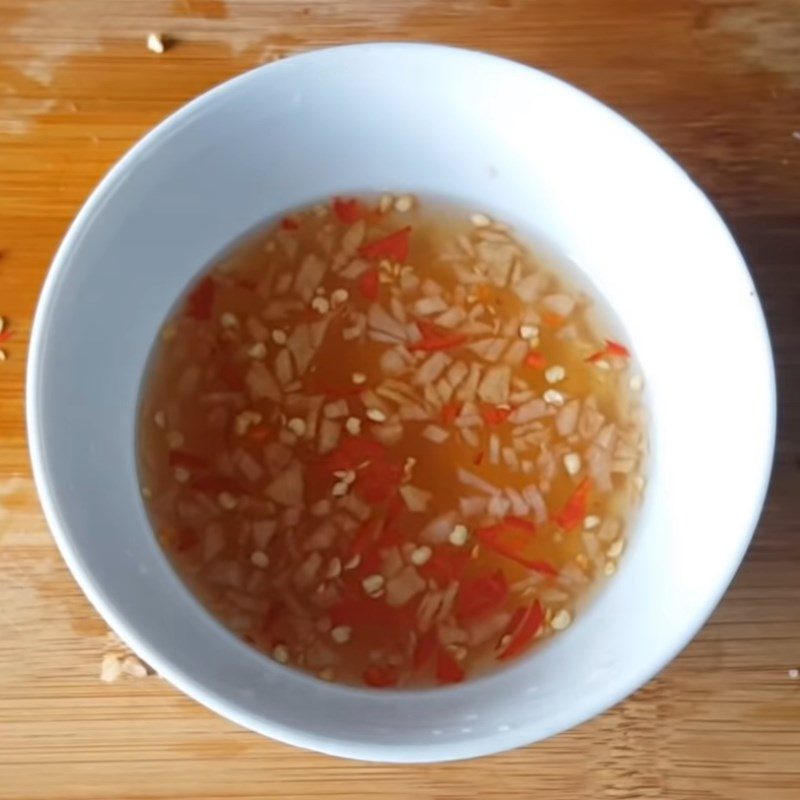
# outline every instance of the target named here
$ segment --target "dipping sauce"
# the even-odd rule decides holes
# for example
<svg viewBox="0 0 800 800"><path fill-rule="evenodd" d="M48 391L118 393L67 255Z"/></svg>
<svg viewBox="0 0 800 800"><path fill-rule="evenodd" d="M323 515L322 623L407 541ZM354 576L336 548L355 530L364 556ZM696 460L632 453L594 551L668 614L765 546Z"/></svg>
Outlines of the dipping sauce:
<svg viewBox="0 0 800 800"><path fill-rule="evenodd" d="M644 485L645 417L630 351L603 327L611 318L585 285L580 291L561 270L548 266L504 226L483 214L405 195L341 199L294 212L236 245L192 286L159 335L141 399L139 449L142 490L157 537L179 574L216 618L265 655L324 679L379 688L449 685L508 663L570 625L592 586L616 570L628 524Z"/></svg>

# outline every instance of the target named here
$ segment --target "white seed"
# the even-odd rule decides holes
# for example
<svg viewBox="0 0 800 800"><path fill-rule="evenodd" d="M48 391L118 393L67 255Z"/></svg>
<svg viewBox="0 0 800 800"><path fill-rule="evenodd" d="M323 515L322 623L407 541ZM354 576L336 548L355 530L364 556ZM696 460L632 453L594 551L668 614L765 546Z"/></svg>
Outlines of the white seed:
<svg viewBox="0 0 800 800"><path fill-rule="evenodd" d="M370 597L379 597L383 592L385 581L383 576L379 574L372 574L362 580L362 586L364 590Z"/></svg>
<svg viewBox="0 0 800 800"><path fill-rule="evenodd" d="M336 308L349 300L349 292L343 288L337 288L330 294L330 301L333 308Z"/></svg>
<svg viewBox="0 0 800 800"><path fill-rule="evenodd" d="M351 485L355 482L356 478L356 474L354 470L347 470L343 472L341 480L347 484Z"/></svg>
<svg viewBox="0 0 800 800"><path fill-rule="evenodd" d="M166 433L166 440L169 448L174 449L182 447L185 441L183 434L180 432L175 430L171 430Z"/></svg>
<svg viewBox="0 0 800 800"><path fill-rule="evenodd" d="M332 490L332 495L335 497L343 497L348 493L349 487L348 483L344 481L338 481L333 485Z"/></svg>
<svg viewBox="0 0 800 800"><path fill-rule="evenodd" d="M217 496L218 504L225 510L234 510L238 504L237 498L229 492L222 492Z"/></svg>
<svg viewBox="0 0 800 800"><path fill-rule="evenodd" d="M524 340L529 341L537 339L539 335L539 330L537 326L528 324L522 324L519 329L519 336Z"/></svg>
<svg viewBox="0 0 800 800"><path fill-rule="evenodd" d="M562 406L564 403L564 396L558 391L554 389L548 389L543 393L543 398L546 403L556 406Z"/></svg>
<svg viewBox="0 0 800 800"><path fill-rule="evenodd" d="M253 565L259 568L266 568L269 564L269 559L267 554L260 550L256 550L251 553L250 560Z"/></svg>
<svg viewBox="0 0 800 800"><path fill-rule="evenodd" d="M619 557L623 550L624 546L624 540L620 538L612 542L609 546L607 550L607 555L611 558L615 558Z"/></svg>
<svg viewBox="0 0 800 800"><path fill-rule="evenodd" d="M224 312L220 317L220 321L221 325L225 328L230 329L238 327L239 323L238 319L233 313L229 312Z"/></svg>
<svg viewBox="0 0 800 800"><path fill-rule="evenodd" d="M635 374L630 377L629 382L629 386L632 391L638 392L642 390L643 386L643 379L641 375Z"/></svg>
<svg viewBox="0 0 800 800"><path fill-rule="evenodd" d="M553 365L545 370L545 378L548 383L553 384L562 381L566 376L566 371L564 367L560 365Z"/></svg>
<svg viewBox="0 0 800 800"><path fill-rule="evenodd" d="M590 515L585 518L584 523L584 529L590 530L596 528L600 525L601 520L599 516L594 515Z"/></svg>
<svg viewBox="0 0 800 800"><path fill-rule="evenodd" d="M342 573L342 565L340 559L337 557L333 557L328 564L326 569L325 576L328 579L335 579Z"/></svg>
<svg viewBox="0 0 800 800"><path fill-rule="evenodd" d="M153 419L155 424L158 428L163 429L166 427L166 416L163 410L159 410L155 412Z"/></svg>
<svg viewBox="0 0 800 800"><path fill-rule="evenodd" d="M469 540L469 533L467 528L462 524L456 524L448 536L448 541L455 546L463 546Z"/></svg>
<svg viewBox="0 0 800 800"><path fill-rule="evenodd" d="M339 644L344 644L350 640L352 632L352 628L344 625L333 627L330 633L332 639Z"/></svg>
<svg viewBox="0 0 800 800"><path fill-rule="evenodd" d="M379 409L375 408L370 408L366 410L366 415L369 420L378 423L386 422L387 418L386 414Z"/></svg>
<svg viewBox="0 0 800 800"><path fill-rule="evenodd" d="M279 644L273 648L272 654L275 661L284 664L288 662L290 657L288 649L285 645Z"/></svg>
<svg viewBox="0 0 800 800"><path fill-rule="evenodd" d="M142 498L149 499L152 497L152 492L149 487L143 486L141 489Z"/></svg>
<svg viewBox="0 0 800 800"><path fill-rule="evenodd" d="M616 571L616 565L614 561L609 560L605 563L604 568L604 573L607 577L613 575Z"/></svg>
<svg viewBox="0 0 800 800"><path fill-rule="evenodd" d="M360 434L361 430L361 421L359 418L350 416L345 423L345 427L348 433L352 435L356 435Z"/></svg>
<svg viewBox="0 0 800 800"><path fill-rule="evenodd" d="M318 672L318 677L323 680L328 681L333 681L335 677L335 672L332 667L325 667Z"/></svg>
<svg viewBox="0 0 800 800"><path fill-rule="evenodd" d="M551 627L555 630L564 630L569 626L572 620L570 612L565 609L560 609L553 617L551 621Z"/></svg>
<svg viewBox="0 0 800 800"><path fill-rule="evenodd" d="M598 360L593 362L595 367L601 370L606 371L610 370L611 366L610 366L609 362L603 359Z"/></svg>
<svg viewBox="0 0 800 800"><path fill-rule="evenodd" d="M191 475L189 471L185 468L179 466L174 468L173 474L175 479L179 483L187 483Z"/></svg>
<svg viewBox="0 0 800 800"><path fill-rule="evenodd" d="M101 664L100 679L105 682L110 683L115 681L121 676L122 672L120 659L115 654L107 654L103 656Z"/></svg>
<svg viewBox="0 0 800 800"><path fill-rule="evenodd" d="M474 227L488 227L491 223L491 219L484 214L480 213L475 213L470 216L470 221Z"/></svg>
<svg viewBox="0 0 800 800"><path fill-rule="evenodd" d="M381 198L379 204L379 210L383 213L388 212L391 208L393 204L393 197L389 194L384 194Z"/></svg>
<svg viewBox="0 0 800 800"><path fill-rule="evenodd" d="M358 567L361 561L360 555L356 554L344 564L344 570L352 570Z"/></svg>
<svg viewBox="0 0 800 800"><path fill-rule="evenodd" d="M327 314L330 310L330 303L326 297L318 296L312 299L311 305L312 309L321 315Z"/></svg>
<svg viewBox="0 0 800 800"><path fill-rule="evenodd" d="M414 204L414 199L411 195L405 194L397 198L394 203L394 207L397 212L405 213L411 210Z"/></svg>
<svg viewBox="0 0 800 800"><path fill-rule="evenodd" d="M299 417L293 417L287 423L287 428L299 437L303 437L307 431L307 425L305 420Z"/></svg>
<svg viewBox="0 0 800 800"><path fill-rule="evenodd" d="M432 552L431 548L423 544L422 546L418 547L410 554L410 562L416 566L421 566L428 562L432 556Z"/></svg>
<svg viewBox="0 0 800 800"><path fill-rule="evenodd" d="M161 35L154 32L148 34L146 42L147 48L150 51L157 54L163 54L165 51L165 46L164 41Z"/></svg>
<svg viewBox="0 0 800 800"><path fill-rule="evenodd" d="M361 385L365 383L368 377L363 373L359 372L354 372L351 376L352 382L357 385Z"/></svg>
<svg viewBox="0 0 800 800"><path fill-rule="evenodd" d="M267 350L265 344L262 342L257 342L250 346L247 351L248 354L251 358L260 360L266 358Z"/></svg>
<svg viewBox="0 0 800 800"><path fill-rule="evenodd" d="M251 426L259 424L262 420L262 416L260 413L250 410L246 410L239 413L234 419L234 430L237 435L241 436L247 433Z"/></svg>
<svg viewBox="0 0 800 800"><path fill-rule="evenodd" d="M276 329L272 331L271 337L274 343L280 346L286 344L288 338L286 332L280 329Z"/></svg>
<svg viewBox="0 0 800 800"><path fill-rule="evenodd" d="M581 468L581 457L576 453L569 453L564 456L563 461L566 470L569 475L574 476L578 474Z"/></svg>
<svg viewBox="0 0 800 800"><path fill-rule="evenodd" d="M796 680L800 678L800 671L796 668L792 668L788 670L788 677L793 680Z"/></svg>
<svg viewBox="0 0 800 800"><path fill-rule="evenodd" d="M121 669L123 673L135 678L142 678L147 677L147 668L142 661L133 655L128 655L122 660Z"/></svg>

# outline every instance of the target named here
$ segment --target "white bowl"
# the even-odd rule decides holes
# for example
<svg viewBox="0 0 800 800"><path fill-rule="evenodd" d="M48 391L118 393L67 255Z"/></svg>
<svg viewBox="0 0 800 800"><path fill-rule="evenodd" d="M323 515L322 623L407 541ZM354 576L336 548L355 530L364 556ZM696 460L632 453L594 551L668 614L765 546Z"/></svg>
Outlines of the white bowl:
<svg viewBox="0 0 800 800"><path fill-rule="evenodd" d="M318 51L254 70L203 95L158 126L114 167L81 210L54 259L36 315L29 361L27 411L34 473L46 515L62 554L83 590L115 631L172 684L225 717L272 738L332 754L370 760L421 762L473 757L531 743L588 719L637 689L677 654L709 616L734 574L754 530L768 483L774 441L775 401L773 365L762 313L744 261L719 216L683 171L639 131L605 107L565 83L526 67L482 54L426 45L375 44ZM153 536L138 492L134 435L139 386L156 330L183 289L220 249L259 222L292 207L334 194L387 188L450 196L467 206L538 229L585 272L618 313L644 367L652 419L649 483L636 531L616 577L567 632L507 670L455 688L379 693L323 683L271 662L238 640L203 610L169 566Z"/></svg>

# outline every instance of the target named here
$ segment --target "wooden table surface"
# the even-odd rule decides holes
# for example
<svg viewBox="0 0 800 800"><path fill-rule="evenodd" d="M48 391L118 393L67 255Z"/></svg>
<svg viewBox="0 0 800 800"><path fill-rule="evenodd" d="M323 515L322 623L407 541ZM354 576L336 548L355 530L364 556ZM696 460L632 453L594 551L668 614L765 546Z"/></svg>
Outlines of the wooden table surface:
<svg viewBox="0 0 800 800"><path fill-rule="evenodd" d="M0 799L123 798L309 798L324 795L351 798L482 798L792 800L800 798L800 683L789 671L800 666L800 12L797 0L138 0L0 0L0 312L12 326L0 378ZM766 308L778 366L781 414L776 464L770 496L756 538L732 587L701 635L662 674L612 711L544 744L469 763L419 767L360 765L300 751L260 738L217 717L156 678L100 683L99 662L109 645L105 626L74 584L50 538L31 481L23 414L25 358L32 313L50 259L75 212L110 165L155 123L197 94L249 67L313 47L374 39L435 41L483 49L543 68L583 88L629 117L684 164L722 210L749 261ZM148 52L144 41L149 30L169 34L175 43L163 56ZM724 489L708 478L712 502L724 502Z"/></svg>

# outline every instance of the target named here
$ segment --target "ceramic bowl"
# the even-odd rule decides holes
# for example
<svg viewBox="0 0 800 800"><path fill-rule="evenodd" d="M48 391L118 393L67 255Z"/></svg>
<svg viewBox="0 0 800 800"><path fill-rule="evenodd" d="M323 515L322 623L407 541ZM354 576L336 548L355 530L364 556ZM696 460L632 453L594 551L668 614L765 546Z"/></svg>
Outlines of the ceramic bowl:
<svg viewBox="0 0 800 800"><path fill-rule="evenodd" d="M396 762L439 761L477 756L535 742L591 718L644 684L684 647L711 613L737 569L757 523L770 473L776 421L773 364L762 312L746 264L719 215L682 169L641 132L591 97L537 70L476 52L416 44L372 44L316 51L256 69L204 94L157 126L112 169L82 208L55 257L36 314L28 371L27 412L33 467L44 510L62 554L87 596L115 631L167 680L212 710L254 731L293 744L341 756ZM564 634L503 671L456 687L383 693L325 683L272 662L238 640L200 606L170 567L154 538L138 490L135 450L136 410L143 374L158 328L187 285L228 244L261 221L328 195L387 189L447 196L467 207L516 221L538 233L580 269L616 311L643 365L651 420L651 451L644 505L617 575Z"/></svg>

